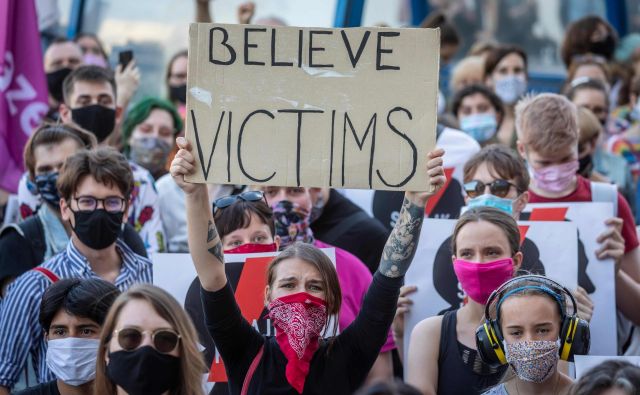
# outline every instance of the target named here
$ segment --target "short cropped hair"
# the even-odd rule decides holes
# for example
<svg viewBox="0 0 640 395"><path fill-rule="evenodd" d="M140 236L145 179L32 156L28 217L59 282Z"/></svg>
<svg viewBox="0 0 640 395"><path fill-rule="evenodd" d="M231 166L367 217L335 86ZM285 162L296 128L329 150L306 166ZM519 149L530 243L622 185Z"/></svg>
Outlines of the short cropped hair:
<svg viewBox="0 0 640 395"><path fill-rule="evenodd" d="M84 66L81 66L72 71L65 79L63 83L63 93L64 101L67 105L73 92L74 88L76 82L103 83L109 83L113 89L114 97L117 97L117 91L116 84L113 72L111 70L95 65L88 65Z"/></svg>
<svg viewBox="0 0 640 395"><path fill-rule="evenodd" d="M275 224L273 218L273 213L270 207L263 201L258 201L252 202L239 199L230 206L217 210L214 216L216 228L221 240L227 235L237 230L246 228L250 225L252 214L269 227L272 236L275 236Z"/></svg>
<svg viewBox="0 0 640 395"><path fill-rule="evenodd" d="M109 186L116 186L123 195L124 199L128 202L133 188L133 177L130 165L123 154L112 148L108 147L102 147L93 151L83 150L69 157L66 161L62 168L57 182L57 186L61 197L69 201L85 177L90 176L100 183Z"/></svg>
<svg viewBox="0 0 640 395"><path fill-rule="evenodd" d="M565 97L551 92L528 96L518 102L515 109L515 120L518 139L524 144L539 153L554 154L562 151L568 146L577 146L578 142L577 107Z"/></svg>
<svg viewBox="0 0 640 395"><path fill-rule="evenodd" d="M512 149L500 144L492 144L483 148L465 163L463 173L463 179L465 183L472 181L474 175L482 163L487 164L490 170L497 176L506 180L514 180L519 194L528 190L530 178L527 168L522 158Z"/></svg>
<svg viewBox="0 0 640 395"><path fill-rule="evenodd" d="M129 141L134 129L148 118L150 114L154 109L158 109L166 111L169 114L173 121L174 127L174 137L182 130L183 126L182 119L172 103L164 99L153 97L145 97L129 109L127 116L122 128L122 143L126 154L129 150Z"/></svg>
<svg viewBox="0 0 640 395"><path fill-rule="evenodd" d="M36 148L41 145L59 144L68 139L75 141L78 145L78 149L92 149L97 145L97 141L94 135L88 132L74 124L58 124L44 123L37 128L31 135L25 146L23 155L25 167L28 170L30 179L33 180L35 176L35 171L36 161L34 153Z"/></svg>
<svg viewBox="0 0 640 395"><path fill-rule="evenodd" d="M86 279L71 278L60 280L48 287L43 296L40 307L39 321L43 329L48 332L50 328L52 320L59 311L63 310L71 315L79 317L87 318L102 326L110 308L120 292L113 284L98 278Z"/></svg>

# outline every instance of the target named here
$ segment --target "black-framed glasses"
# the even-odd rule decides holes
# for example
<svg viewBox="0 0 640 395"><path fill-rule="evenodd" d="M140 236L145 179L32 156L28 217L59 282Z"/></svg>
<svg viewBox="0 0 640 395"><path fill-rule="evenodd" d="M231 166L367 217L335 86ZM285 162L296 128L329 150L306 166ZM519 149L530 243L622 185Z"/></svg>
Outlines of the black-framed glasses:
<svg viewBox="0 0 640 395"><path fill-rule="evenodd" d="M156 350L162 353L170 353L176 348L181 337L178 333L170 329L159 329L152 331L144 331L134 327L126 327L119 330L115 330L113 333L116 337L121 348L126 351L132 351L136 349L142 344L145 334L150 334L153 346Z"/></svg>
<svg viewBox="0 0 640 395"><path fill-rule="evenodd" d="M506 180L499 179L489 183L485 183L479 180L473 180L469 182L464 184L464 189L466 193L470 198L474 198L481 195L485 194L486 187L488 187L491 194L501 198L503 198L508 194L511 187L518 189L516 185Z"/></svg>
<svg viewBox="0 0 640 395"><path fill-rule="evenodd" d="M213 203L214 212L218 210L226 208L232 205L239 200L250 202L254 202L262 200L268 205L265 195L263 191L246 191L239 194L226 196L215 200Z"/></svg>
<svg viewBox="0 0 640 395"><path fill-rule="evenodd" d="M105 211L112 213L123 212L125 208L126 204L126 200L124 198L117 196L111 196L101 199L91 196L80 196L72 198L76 200L79 211L94 211L98 208L98 203L101 202Z"/></svg>

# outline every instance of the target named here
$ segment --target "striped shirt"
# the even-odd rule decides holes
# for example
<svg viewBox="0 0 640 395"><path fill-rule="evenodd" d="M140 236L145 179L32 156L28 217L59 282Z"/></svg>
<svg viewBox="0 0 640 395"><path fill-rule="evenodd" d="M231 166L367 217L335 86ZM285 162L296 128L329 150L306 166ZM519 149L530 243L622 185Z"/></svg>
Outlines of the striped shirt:
<svg viewBox="0 0 640 395"><path fill-rule="evenodd" d="M31 270L25 273L9 286L7 293L0 306L0 385L11 389L26 364L27 356L31 355L38 382L46 382L56 379L46 365L46 344L39 318L40 303L44 292L51 282L46 276L39 272ZM116 247L122 259L122 266L114 284L122 292L136 283L152 283L152 261L136 254L118 238ZM72 239L65 249L40 266L49 270L60 278L99 278L92 270L88 261L74 245Z"/></svg>

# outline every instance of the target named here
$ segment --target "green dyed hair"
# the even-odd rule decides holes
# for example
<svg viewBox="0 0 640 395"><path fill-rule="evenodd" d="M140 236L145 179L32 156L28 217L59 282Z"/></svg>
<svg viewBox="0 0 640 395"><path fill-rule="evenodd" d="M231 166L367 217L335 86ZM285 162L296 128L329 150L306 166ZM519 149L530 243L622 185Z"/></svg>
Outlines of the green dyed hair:
<svg viewBox="0 0 640 395"><path fill-rule="evenodd" d="M141 100L132 107L129 111L126 119L123 125L122 136L122 141L125 152L129 152L129 145L128 141L132 133L136 126L144 121L149 115L153 109L159 109L167 111L172 117L174 124L174 135L177 135L183 129L183 121L175 108L169 101L154 97L146 97Z"/></svg>

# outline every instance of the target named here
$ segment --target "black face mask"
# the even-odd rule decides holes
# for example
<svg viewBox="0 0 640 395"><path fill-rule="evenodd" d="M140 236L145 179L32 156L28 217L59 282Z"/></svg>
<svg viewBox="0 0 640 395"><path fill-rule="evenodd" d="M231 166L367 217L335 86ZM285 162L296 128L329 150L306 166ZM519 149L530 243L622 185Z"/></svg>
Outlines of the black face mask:
<svg viewBox="0 0 640 395"><path fill-rule="evenodd" d="M171 101L177 101L183 104L186 104L186 84L181 84L183 85L173 86L169 86L169 96Z"/></svg>
<svg viewBox="0 0 640 395"><path fill-rule="evenodd" d="M99 250L106 248L113 244L121 233L122 225L123 212L110 213L103 209L97 209L93 211L73 211L75 220L75 227L72 228L79 240L92 249Z"/></svg>
<svg viewBox="0 0 640 395"><path fill-rule="evenodd" d="M73 71L69 68L64 68L53 72L46 74L48 90L49 94L57 101L61 103L63 102L63 82L66 77Z"/></svg>
<svg viewBox="0 0 640 395"><path fill-rule="evenodd" d="M589 46L589 52L593 53L593 54L602 56L607 59L611 59L614 53L615 49L615 40L612 35L608 34L604 40L599 41L591 42Z"/></svg>
<svg viewBox="0 0 640 395"><path fill-rule="evenodd" d="M592 157L591 155L586 155L585 157L581 158L579 158L579 168L577 173L583 176L584 177L588 178L590 174L592 171L593 166Z"/></svg>
<svg viewBox="0 0 640 395"><path fill-rule="evenodd" d="M43 200L58 208L60 197L58 193L57 187L56 183L59 176L59 172L52 172L35 176L35 183L37 187L39 193Z"/></svg>
<svg viewBox="0 0 640 395"><path fill-rule="evenodd" d="M106 371L108 377L130 395L159 395L169 390L175 389L179 383L180 359L174 356L161 353L150 346L144 346L132 351L119 351L110 353Z"/></svg>
<svg viewBox="0 0 640 395"><path fill-rule="evenodd" d="M81 127L94 134L96 137L99 143L104 141L113 131L115 126L115 121L116 111L101 105L92 105L76 108L71 110L71 116L73 121Z"/></svg>

